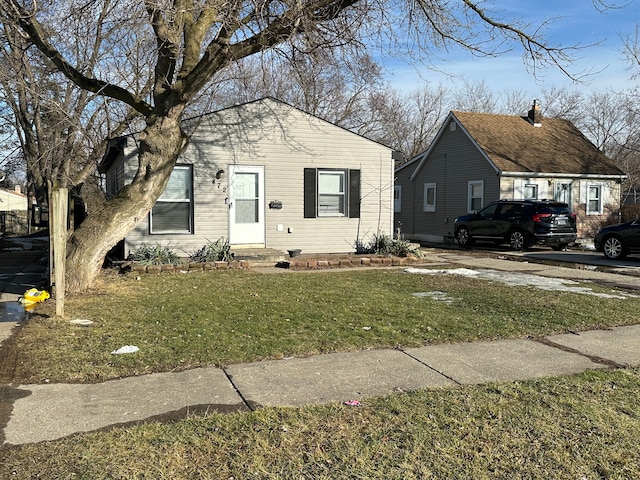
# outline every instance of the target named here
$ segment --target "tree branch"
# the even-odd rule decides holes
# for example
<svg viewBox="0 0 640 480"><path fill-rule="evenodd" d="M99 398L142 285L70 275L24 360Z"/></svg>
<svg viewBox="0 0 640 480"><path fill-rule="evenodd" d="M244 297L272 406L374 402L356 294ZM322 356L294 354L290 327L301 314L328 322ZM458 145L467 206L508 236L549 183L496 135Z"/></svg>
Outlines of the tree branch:
<svg viewBox="0 0 640 480"><path fill-rule="evenodd" d="M222 26L215 39L208 45L202 58L184 79L184 93L186 98L191 98L202 88L215 72L238 60L273 47L286 41L303 28L305 18L315 23L328 21L336 18L341 12L359 2L361 0L317 0L311 3L304 3L298 2L276 17L269 16L266 27L254 34L234 44L229 43L233 34L244 26L252 24L259 25L260 13L254 10L234 25L228 24Z"/></svg>
<svg viewBox="0 0 640 480"><path fill-rule="evenodd" d="M93 78L87 77L67 62L63 55L52 45L48 42L46 33L34 15L27 12L14 0L3 0L6 4L2 8L14 22L18 24L26 35L28 40L34 44L59 71L81 88L94 93L119 100L129 105L143 115L149 115L152 110L150 105L128 91L118 86Z"/></svg>

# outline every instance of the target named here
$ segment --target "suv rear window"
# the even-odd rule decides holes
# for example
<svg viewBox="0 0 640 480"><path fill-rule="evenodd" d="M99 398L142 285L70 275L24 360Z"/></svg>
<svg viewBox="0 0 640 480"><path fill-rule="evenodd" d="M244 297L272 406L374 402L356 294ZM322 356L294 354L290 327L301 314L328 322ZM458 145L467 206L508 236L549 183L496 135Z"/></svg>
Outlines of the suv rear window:
<svg viewBox="0 0 640 480"><path fill-rule="evenodd" d="M570 215L571 213L571 209L567 206L559 206L549 205L547 206L542 206L538 209L540 214L541 213L559 214Z"/></svg>

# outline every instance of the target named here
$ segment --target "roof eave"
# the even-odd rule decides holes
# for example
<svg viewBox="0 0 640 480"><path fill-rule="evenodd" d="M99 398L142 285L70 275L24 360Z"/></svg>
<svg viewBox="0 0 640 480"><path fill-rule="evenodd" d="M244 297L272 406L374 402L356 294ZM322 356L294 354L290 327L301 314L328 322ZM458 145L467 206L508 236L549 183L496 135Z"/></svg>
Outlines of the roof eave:
<svg viewBox="0 0 640 480"><path fill-rule="evenodd" d="M596 179L619 180L623 180L627 178L627 174L584 174L576 173L542 172L501 172L502 177L524 177L555 178L560 177L578 179Z"/></svg>

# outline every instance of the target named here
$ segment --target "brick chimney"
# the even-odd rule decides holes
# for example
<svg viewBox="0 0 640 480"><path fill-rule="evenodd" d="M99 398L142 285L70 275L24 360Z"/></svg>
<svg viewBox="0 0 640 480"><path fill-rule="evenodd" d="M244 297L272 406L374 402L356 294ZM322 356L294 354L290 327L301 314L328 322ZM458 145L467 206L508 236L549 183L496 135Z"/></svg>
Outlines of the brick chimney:
<svg viewBox="0 0 640 480"><path fill-rule="evenodd" d="M528 111L528 115L527 117L530 122L533 126L540 127L542 119L542 114L539 106L536 99L535 101L534 99L532 108Z"/></svg>
<svg viewBox="0 0 640 480"><path fill-rule="evenodd" d="M20 185L15 185L14 189L15 193L21 194L21 189Z"/></svg>

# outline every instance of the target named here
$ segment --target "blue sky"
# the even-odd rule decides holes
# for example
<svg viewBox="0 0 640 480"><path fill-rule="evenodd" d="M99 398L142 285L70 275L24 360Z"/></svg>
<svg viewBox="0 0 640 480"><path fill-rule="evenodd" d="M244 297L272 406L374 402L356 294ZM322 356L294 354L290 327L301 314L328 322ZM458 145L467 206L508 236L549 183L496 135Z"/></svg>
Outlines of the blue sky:
<svg viewBox="0 0 640 480"><path fill-rule="evenodd" d="M404 91L412 90L426 81L431 85L442 85L464 88L464 79L473 83L483 81L496 93L508 90L520 90L531 94L533 98L545 88L554 87L568 87L584 91L614 89L621 90L639 84L640 80L631 81L631 74L621 52L621 35L633 32L636 22L640 22L640 0L604 0L610 3L627 4L624 8L598 11L590 0L495 0L492 7L500 11L503 18L519 18L537 25L548 19L555 19L547 28L546 33L552 44L572 45L576 44L587 45L600 43L575 53L577 61L567 69L578 74L589 71L597 72L585 80L586 84L575 84L557 68L549 67L539 72L536 79L526 69L522 59L522 50L515 50L497 58L477 58L462 49L451 50L442 60L433 61L434 66L453 77L425 68L396 61L385 63L390 73L388 79L398 88Z"/></svg>

